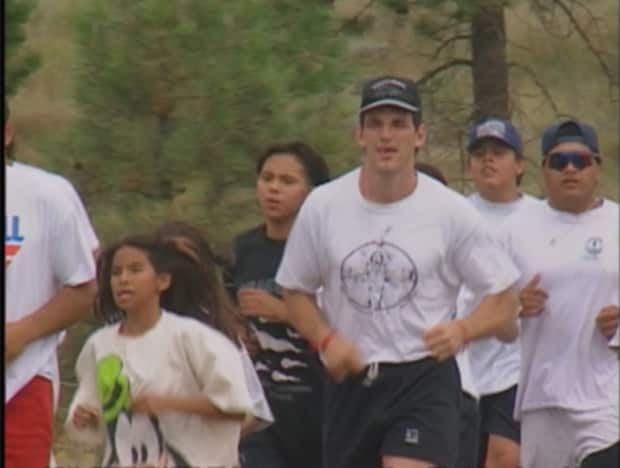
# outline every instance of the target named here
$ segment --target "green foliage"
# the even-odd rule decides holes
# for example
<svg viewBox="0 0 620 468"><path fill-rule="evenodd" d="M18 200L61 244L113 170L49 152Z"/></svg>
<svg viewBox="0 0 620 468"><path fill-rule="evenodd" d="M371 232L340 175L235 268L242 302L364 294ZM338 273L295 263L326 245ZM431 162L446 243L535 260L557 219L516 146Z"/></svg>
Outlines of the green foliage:
<svg viewBox="0 0 620 468"><path fill-rule="evenodd" d="M230 0L225 2L150 0L93 0L80 6L74 20L78 57L75 73L75 100L79 110L79 119L64 140L65 153L79 163L81 188L85 198L94 203L106 192L105 204L112 207L127 206L167 200L171 203L200 181L201 193L195 194L205 205L204 221L217 211L229 188L253 185L253 160L263 147L275 141L293 138L307 138L306 130L321 108L321 95L339 91L347 77L343 43L331 33L336 28L328 7L294 0Z"/></svg>
<svg viewBox="0 0 620 468"><path fill-rule="evenodd" d="M23 49L22 46L26 39L25 26L36 5L35 1L29 0L6 0L4 4L5 10L5 95L14 95L19 87L27 77L39 68L40 64L40 55Z"/></svg>

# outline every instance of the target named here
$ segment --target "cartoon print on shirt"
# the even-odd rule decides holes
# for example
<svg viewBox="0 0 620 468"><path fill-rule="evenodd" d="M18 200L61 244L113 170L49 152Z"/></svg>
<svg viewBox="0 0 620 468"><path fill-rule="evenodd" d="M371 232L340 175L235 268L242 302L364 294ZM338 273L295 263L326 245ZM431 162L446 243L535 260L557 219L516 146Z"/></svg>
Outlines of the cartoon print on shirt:
<svg viewBox="0 0 620 468"><path fill-rule="evenodd" d="M165 442L157 417L144 414L135 414L130 411L130 382L128 376L122 373L123 363L119 356L111 353L98 360L96 366L97 394L102 406L103 419L106 425L106 436L108 440L103 460L103 467L120 466L148 465L167 466L169 461L174 466L183 466L188 465L180 454Z"/></svg>
<svg viewBox="0 0 620 468"><path fill-rule="evenodd" d="M342 262L340 272L342 288L344 293L348 299L358 310L367 313L383 312L402 305L412 294L418 282L418 275L417 268L412 258L402 249L396 245L382 239L365 243L355 249L346 256Z"/></svg>
<svg viewBox="0 0 620 468"><path fill-rule="evenodd" d="M21 248L25 238L20 231L20 216L5 216L5 269L9 266Z"/></svg>
<svg viewBox="0 0 620 468"><path fill-rule="evenodd" d="M268 387L279 384L298 384L307 388L305 384L304 373L309 367L303 356L307 352L305 340L293 329L279 322L261 317L252 317L249 324L249 329L261 350L252 356L255 368L264 385ZM282 288L276 283L274 278L262 278L244 282L240 287L256 288L264 291L279 299L282 299Z"/></svg>

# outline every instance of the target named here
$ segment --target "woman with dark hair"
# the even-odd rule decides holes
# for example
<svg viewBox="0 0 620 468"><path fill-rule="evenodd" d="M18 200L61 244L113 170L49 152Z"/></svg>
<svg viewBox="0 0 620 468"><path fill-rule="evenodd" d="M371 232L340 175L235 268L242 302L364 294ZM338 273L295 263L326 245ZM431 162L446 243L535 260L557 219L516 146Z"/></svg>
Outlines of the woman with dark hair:
<svg viewBox="0 0 620 468"><path fill-rule="evenodd" d="M257 199L263 218L263 224L238 235L233 242L233 257L232 276L240 309L249 322L258 348L252 357L275 418L275 423L263 431L249 435L241 442L241 463L243 468L315 468L321 466L321 439L323 371L317 356L309 350L308 343L286 324L287 311L274 280L289 232L298 211L306 197L314 187L329 180L327 164L308 144L298 142L270 146L259 158L257 166Z"/></svg>

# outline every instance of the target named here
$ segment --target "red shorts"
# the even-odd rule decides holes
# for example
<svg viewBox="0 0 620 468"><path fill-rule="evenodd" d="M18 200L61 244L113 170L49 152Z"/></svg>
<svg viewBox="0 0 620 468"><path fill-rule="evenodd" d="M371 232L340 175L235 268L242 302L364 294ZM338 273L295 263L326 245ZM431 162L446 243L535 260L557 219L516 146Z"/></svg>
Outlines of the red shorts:
<svg viewBox="0 0 620 468"><path fill-rule="evenodd" d="M5 405L4 424L4 468L46 468L49 463L52 444L53 405L52 382L46 378L37 375L24 387Z"/></svg>

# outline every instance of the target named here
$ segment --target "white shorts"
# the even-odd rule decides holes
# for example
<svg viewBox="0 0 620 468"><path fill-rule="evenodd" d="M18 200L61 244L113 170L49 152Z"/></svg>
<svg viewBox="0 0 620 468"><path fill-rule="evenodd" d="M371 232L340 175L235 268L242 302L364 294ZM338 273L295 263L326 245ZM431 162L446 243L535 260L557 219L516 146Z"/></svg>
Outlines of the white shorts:
<svg viewBox="0 0 620 468"><path fill-rule="evenodd" d="M610 406L605 408L588 411L582 411L553 408L547 408L523 412L521 416L521 442L520 455L522 468L577 468L588 455L602 450L616 443L620 436L618 411L616 406Z"/></svg>

